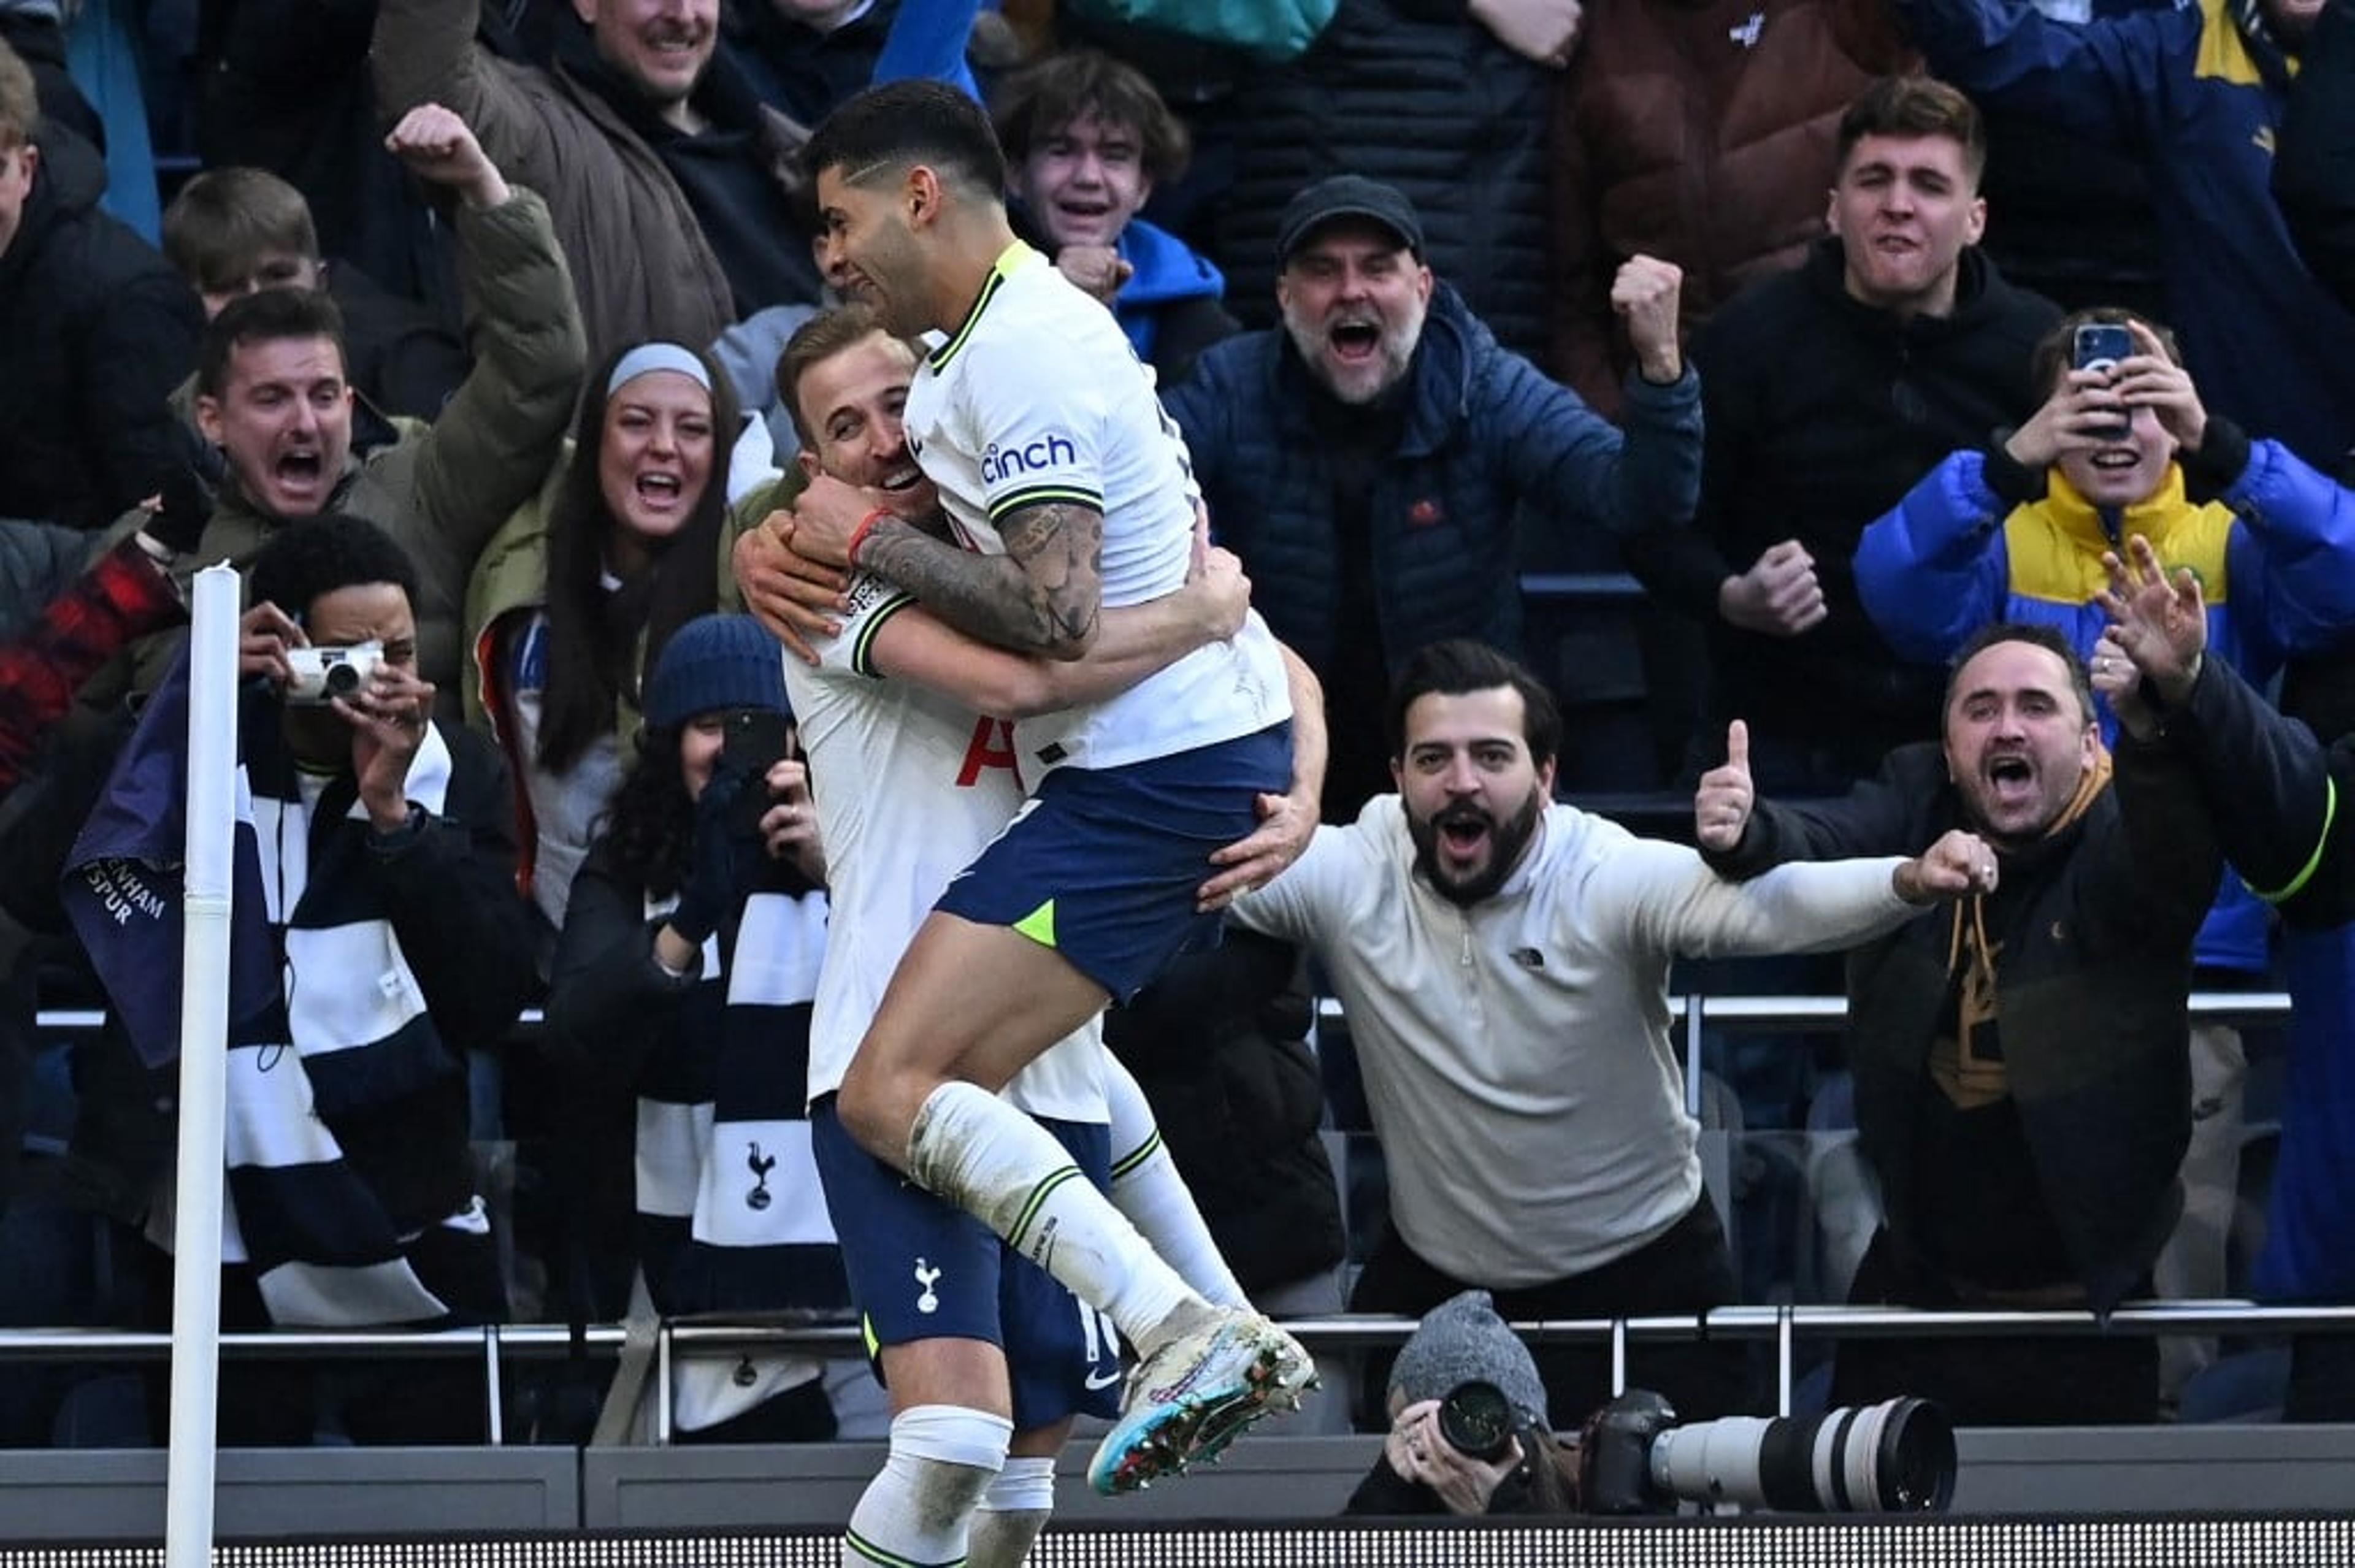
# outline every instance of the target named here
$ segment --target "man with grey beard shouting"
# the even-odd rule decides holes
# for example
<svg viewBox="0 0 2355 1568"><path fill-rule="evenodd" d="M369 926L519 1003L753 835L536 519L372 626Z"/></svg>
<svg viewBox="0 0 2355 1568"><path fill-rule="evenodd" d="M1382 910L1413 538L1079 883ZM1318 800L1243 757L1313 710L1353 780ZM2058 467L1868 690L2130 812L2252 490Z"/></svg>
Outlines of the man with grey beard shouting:
<svg viewBox="0 0 2355 1568"><path fill-rule="evenodd" d="M1348 827L1324 826L1294 866L1231 907L1242 924L1313 948L1347 1014L1390 1174L1390 1220L1351 1292L1350 1310L1419 1316L1466 1288L1487 1288L1508 1320L1695 1314L1732 1301L1736 1292L1723 1229L1707 1192L1669 1031L1668 977L1674 956L1837 950L1894 933L1931 904L1993 890L1996 853L1969 831L1939 835L1919 854L1786 866L1743 884L1721 880L1689 847L1636 837L1607 820L1550 799L1562 723L1548 689L1519 664L1475 641L1431 645L1412 656L1385 709L1396 795L1375 797ZM1627 1381L1667 1393L1680 1415L1712 1416L1744 1405L1743 1348L1723 1341L1632 1348ZM1556 1427L1611 1394L1607 1348L1592 1343L1536 1348ZM1388 1356L1368 1367L1362 1410L1383 1430Z"/></svg>
<svg viewBox="0 0 2355 1568"><path fill-rule="evenodd" d="M1678 268L1641 255L1620 269L1611 295L1633 349L1623 432L1496 338L1427 265L1420 216L1395 187L1342 174L1304 188L1281 215L1277 240L1282 330L1244 334L1210 347L1162 400L1183 432L1219 541L1242 558L1269 626L1316 670L1334 713L1379 712L1391 678L1413 650L1438 638L1471 636L1515 655L1521 645L1521 516L1562 531L1561 545L1611 553L1611 539L1646 528L1683 525L1698 506L1701 457L1700 389L1678 345ZM1327 821L1346 821L1388 784L1385 757L1372 726L1335 725L1324 798Z"/></svg>

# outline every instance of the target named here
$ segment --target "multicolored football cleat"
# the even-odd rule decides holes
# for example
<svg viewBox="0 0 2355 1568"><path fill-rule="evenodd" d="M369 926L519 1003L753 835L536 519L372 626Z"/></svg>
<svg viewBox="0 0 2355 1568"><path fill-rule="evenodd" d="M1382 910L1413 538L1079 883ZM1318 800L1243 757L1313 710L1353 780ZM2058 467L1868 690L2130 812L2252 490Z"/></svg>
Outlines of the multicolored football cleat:
<svg viewBox="0 0 2355 1568"><path fill-rule="evenodd" d="M1156 1478L1181 1473L1193 1464L1214 1460L1247 1427L1266 1415L1295 1411L1303 1393L1317 1384L1313 1361L1298 1342L1270 1320L1240 1309L1218 1307L1196 1327L1178 1336L1138 1364L1128 1378L1122 1415L1100 1443L1089 1467L1089 1485L1101 1495L1118 1495L1142 1488Z"/></svg>

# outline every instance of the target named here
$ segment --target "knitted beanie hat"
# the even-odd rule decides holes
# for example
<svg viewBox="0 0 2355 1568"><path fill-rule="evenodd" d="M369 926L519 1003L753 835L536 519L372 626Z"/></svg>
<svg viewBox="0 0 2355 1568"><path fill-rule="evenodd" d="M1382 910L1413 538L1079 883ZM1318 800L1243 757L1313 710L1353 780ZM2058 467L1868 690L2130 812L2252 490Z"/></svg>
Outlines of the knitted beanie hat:
<svg viewBox="0 0 2355 1568"><path fill-rule="evenodd" d="M1461 1293L1427 1313L1401 1350L1391 1371L1390 1391L1408 1403L1442 1398L1465 1381L1479 1381L1495 1385L1518 1411L1542 1421L1548 1411L1547 1392L1529 1349L1494 1309L1488 1291L1474 1289Z"/></svg>
<svg viewBox="0 0 2355 1568"><path fill-rule="evenodd" d="M644 694L643 717L649 729L676 728L699 714L723 709L755 709L792 714L783 678L783 648L754 617L744 614L713 614L698 617L679 627L666 644Z"/></svg>

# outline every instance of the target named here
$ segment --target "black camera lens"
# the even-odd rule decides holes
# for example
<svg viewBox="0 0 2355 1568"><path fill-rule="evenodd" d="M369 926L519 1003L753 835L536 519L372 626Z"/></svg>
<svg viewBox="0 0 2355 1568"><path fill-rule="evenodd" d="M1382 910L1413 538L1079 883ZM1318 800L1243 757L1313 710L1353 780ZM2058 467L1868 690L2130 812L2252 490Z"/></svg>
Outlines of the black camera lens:
<svg viewBox="0 0 2355 1568"><path fill-rule="evenodd" d="M355 667L346 663L337 663L325 667L322 677L324 689L328 695L336 697L348 697L357 691L361 684L359 673Z"/></svg>
<svg viewBox="0 0 2355 1568"><path fill-rule="evenodd" d="M1871 1431L1873 1463L1868 1483L1876 1507L1888 1511L1944 1511L1950 1503L1956 1476L1957 1454L1952 1422L1943 1408L1931 1401L1902 1397L1869 1409L1865 1415L1878 1415L1877 1431Z"/></svg>
<svg viewBox="0 0 2355 1568"><path fill-rule="evenodd" d="M1491 1463L1504 1456L1512 1442L1514 1422L1511 1403L1495 1384L1475 1379L1456 1385L1438 1403L1437 1423L1440 1433L1450 1446L1467 1456Z"/></svg>

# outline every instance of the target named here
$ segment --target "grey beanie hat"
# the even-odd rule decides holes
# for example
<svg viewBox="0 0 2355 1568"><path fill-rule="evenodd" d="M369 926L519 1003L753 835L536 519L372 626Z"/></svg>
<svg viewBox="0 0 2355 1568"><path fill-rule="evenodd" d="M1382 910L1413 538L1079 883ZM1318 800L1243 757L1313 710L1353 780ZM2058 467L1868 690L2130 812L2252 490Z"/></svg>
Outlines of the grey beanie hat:
<svg viewBox="0 0 2355 1568"><path fill-rule="evenodd" d="M1399 1355L1391 1373L1390 1392L1403 1395L1406 1403L1442 1398L1462 1383L1476 1380L1493 1384L1520 1411L1543 1422L1548 1409L1546 1391L1529 1349L1495 1310L1488 1291L1475 1289L1463 1292L1427 1313Z"/></svg>

